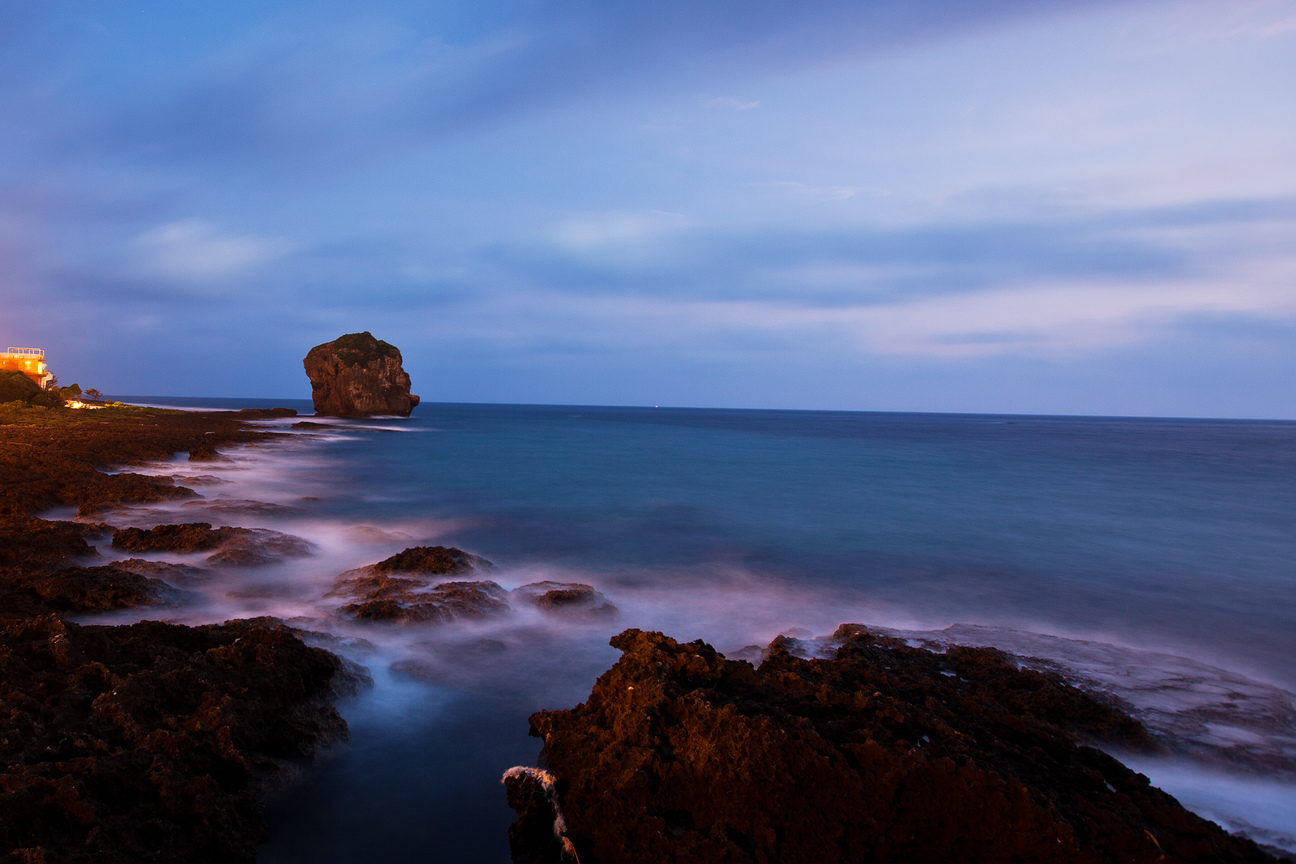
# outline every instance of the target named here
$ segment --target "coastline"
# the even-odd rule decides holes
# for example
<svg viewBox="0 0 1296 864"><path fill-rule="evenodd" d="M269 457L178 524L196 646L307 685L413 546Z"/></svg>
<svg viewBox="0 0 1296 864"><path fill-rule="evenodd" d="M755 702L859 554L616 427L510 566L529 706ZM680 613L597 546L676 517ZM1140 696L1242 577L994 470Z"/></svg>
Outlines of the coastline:
<svg viewBox="0 0 1296 864"><path fill-rule="evenodd" d="M278 436L264 429L252 429L240 425L232 415L225 415L222 422L220 415L208 415L206 420L158 419L165 416L164 412L154 416L144 413L134 415L136 425L127 424L118 430L121 434L112 433L111 429L100 428L96 434L87 429L81 430L87 434L65 436L66 440L74 445L71 449L77 452L95 450L89 440L97 434L111 439L115 437L128 445L117 452L136 452L140 454L137 458L138 473L131 471L123 474L107 475L108 489L100 479L87 479L76 472L69 473L82 478L73 483L66 484L66 488L47 484L43 487L47 493L53 488L60 507L85 506L84 502L78 503L78 494L89 500L90 504L78 519L85 520L72 523L60 523L56 520L48 522L51 532L63 532L59 537L71 544L66 535L72 530L80 532L79 538L82 543L93 542L102 545L110 533L101 525L97 526L92 523L100 518L125 519L129 522L135 521L125 515L116 518L104 508L122 505L147 506L152 504L154 509L135 509L135 520L144 519L143 523L165 521L188 521L194 518L211 518L214 522L219 511L216 506L221 500L189 500L183 497L190 493L165 472L174 472L175 476L188 475L197 480L200 472L211 471L218 474L227 470L226 476L232 477L256 475L266 464L266 455L273 462L278 462L282 448L273 445L268 451L257 448L239 453L229 452L234 461L228 461L219 451L219 446L228 447L251 443L274 444L278 441L288 441L288 436ZM425 688L429 682L434 685L434 690L446 684L452 688L459 686L481 687L482 681L469 682L468 678L474 674L481 675L480 667L472 665L480 660L495 666L502 655L493 652L500 650L501 641L513 645L513 637L505 635L505 631L521 627L517 632L520 640L528 638L524 630L536 624L534 612L524 612L524 603L516 611L524 617L498 621L501 629L487 630L473 626L457 635L448 633L442 625L435 628L437 636L430 630L416 632L405 628L403 638L433 639L438 645L421 642L424 647L417 652L416 657L406 657L403 661L389 664L383 661L392 659L393 653L383 649L382 641L396 631L384 630L388 625L361 625L364 635L379 641L379 652L369 656L378 663L373 666L375 672L386 679L401 675L407 681L423 682L420 686ZM217 590L236 589L242 591L256 588L258 583L263 586L274 580L309 575L314 579L311 585L302 588L310 594L313 610L311 614L328 616L330 608L343 602L320 601L337 571L342 570L348 560L346 554L339 555L339 547L323 543L325 535L331 533L341 537L343 533L361 527L345 528L348 523L331 520L326 529L306 530L300 532L322 545L319 550L326 556L327 564L322 568L303 559L301 569L268 574L265 568L253 568L241 572L223 571L220 575L221 584ZM104 597L120 595L130 602L143 601L151 590L161 588L148 581L151 577L144 572L127 574L117 572L112 586L94 585L94 591L88 592L85 596L95 596L102 605ZM311 630L316 629L314 623L305 616L298 617L291 602L276 600L263 612L256 611L259 601L246 600L253 595L243 593L244 602L232 606L238 608L238 618L247 615L280 615L296 625ZM316 518L313 514L305 513L297 517L284 517L256 518L244 512L245 524L279 527L295 531L294 519L303 519L295 524L305 529L310 519ZM195 628L179 628L179 630L202 630L206 622L224 620L220 617L211 617L227 607L208 607L200 609L189 608L179 619L201 625ZM261 492L269 487L254 485L250 488L244 480L243 485L198 487L210 494L217 494L223 490L250 498L262 498ZM200 461L189 464L187 470L173 460L173 453L192 452L197 449L199 457L215 460L207 463ZM351 556L361 562L376 561L381 555L372 554L380 546L372 545L350 550ZM87 574L86 570L95 571L94 566L60 570L65 578L70 573L83 580L96 578L110 568ZM401 527L384 522L383 528L403 527L418 537L443 535L443 530L432 530L426 525L416 530L412 523ZM35 436L30 443L45 442L46 450L59 436L49 429L27 433L28 437ZM530 575L506 568L499 577L507 584L523 581L513 577L536 578L534 574ZM320 466L318 462L308 458L289 470L300 474L304 471L317 472ZM402 545L413 545L414 536L400 535L399 531L388 530L381 542L395 543L398 535L403 537ZM291 484L279 491L293 495L326 494ZM610 598L619 604L628 602L632 610L636 599L623 588ZM550 693L545 700L549 706L571 704L576 700ZM556 670L559 665L570 664L574 656L570 654L564 657L556 656L550 660ZM311 634L307 636L307 643L329 647L329 643L316 638L324 634ZM564 618L559 625L563 630L566 638L574 623L572 619ZM74 561L66 558L57 564L95 565L95 560ZM607 667L609 661L598 660L598 670L592 670L587 682ZM525 731L526 710L517 714L517 723L521 731ZM266 494L265 498L272 500L294 501L287 495ZM129 613L124 602L118 596L118 614L123 617ZM302 431L308 433L303 440L314 438L322 429L307 428ZM330 738L328 734L318 734L317 739L320 746L326 746ZM72 546L68 545L53 550L65 557ZM104 611L103 605L93 608L81 607L85 613ZM221 519L237 519L232 510L220 514ZM283 768L292 766L281 764L270 772L284 776ZM166 565L173 568L166 573L183 575L183 568L175 569L176 565ZM84 460L80 455L70 460L84 469ZM186 560L186 555L162 555L167 559ZM642 618L642 612L630 611L631 620ZM282 473L282 463L272 468L272 473ZM490 686L509 683L501 678L493 681ZM552 650L552 644L541 641L533 645L546 645L547 650ZM601 637L604 647L602 656L606 655L606 634ZM226 503L248 505L257 502L243 501ZM315 510L319 505L302 505L307 510ZM224 581L228 577L237 577L232 585ZM19 452L29 448L18 447L7 452ZM52 460L61 464L65 459L61 456ZM343 649L341 653L356 654L353 650ZM366 531L382 533L376 528L367 528ZM318 578L307 572L311 570L318 571ZM729 659L742 655L728 652ZM79 612L73 610L64 613L73 616ZM184 445L175 450L166 449L178 445ZM111 587L114 591L105 593L105 587ZM210 444L210 451L199 449ZM358 658L369 664L369 657ZM274 627L271 622L265 621L265 626ZM357 629L354 624L349 627L353 632ZM117 464L130 464L126 459ZM669 626L666 630L669 634L674 628ZM133 576L138 582L133 581L126 576ZM218 860L248 860L235 858ZM256 855L254 845L250 854ZM580 650L588 651L588 644ZM239 582L245 575L247 581ZM280 614L280 609L290 610ZM603 630L608 634L615 630ZM124 491L130 495L117 494ZM95 860L110 860L102 857ZM325 620L317 616L316 621ZM253 801L257 798L254 790ZM451 528L452 533L460 533ZM49 602L48 597L41 602ZM179 607L171 607L174 612ZM551 623L559 621L551 618ZM211 691L216 692L215 684ZM218 429L223 421L224 427ZM561 578L555 573L554 578Z"/></svg>
<svg viewBox="0 0 1296 864"><path fill-rule="evenodd" d="M96 520L112 507L184 500L198 494L168 478L132 472L128 469L186 452L195 463L220 459L219 448L269 440L274 434L245 425L262 412L214 414L137 408L110 408L92 412L22 410L0 415L0 676L0 772L0 860L7 862L118 861L252 862L265 835L263 792L348 733L333 704L358 684L337 656L304 643L294 631L273 619L257 618L194 627L146 621L125 625L75 624L70 617L161 604L174 589L161 579L104 564L94 544L110 540L113 527ZM58 507L77 507L77 521L41 519L36 515Z"/></svg>

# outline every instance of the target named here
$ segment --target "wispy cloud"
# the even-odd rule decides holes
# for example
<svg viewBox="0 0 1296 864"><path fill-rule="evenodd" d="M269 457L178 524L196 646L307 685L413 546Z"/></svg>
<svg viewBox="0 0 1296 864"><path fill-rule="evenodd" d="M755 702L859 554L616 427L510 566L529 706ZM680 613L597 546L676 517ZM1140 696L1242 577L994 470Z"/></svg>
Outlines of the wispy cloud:
<svg viewBox="0 0 1296 864"><path fill-rule="evenodd" d="M209 283L247 274L285 254L289 247L285 241L248 235L223 234L212 224L201 219L192 218L160 225L138 235L133 242L134 259L132 269L139 275L188 283Z"/></svg>
<svg viewBox="0 0 1296 864"><path fill-rule="evenodd" d="M750 110L759 107L760 103L757 101L745 101L729 97L719 96L706 99L703 104L708 107L727 110L742 111Z"/></svg>

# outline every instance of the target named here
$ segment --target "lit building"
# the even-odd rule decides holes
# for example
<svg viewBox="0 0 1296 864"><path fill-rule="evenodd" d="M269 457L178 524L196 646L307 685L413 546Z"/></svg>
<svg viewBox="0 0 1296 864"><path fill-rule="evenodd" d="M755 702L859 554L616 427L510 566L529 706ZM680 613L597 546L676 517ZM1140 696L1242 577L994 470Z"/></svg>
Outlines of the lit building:
<svg viewBox="0 0 1296 864"><path fill-rule="evenodd" d="M53 377L44 361L44 349L15 347L9 347L6 352L0 355L0 370L16 370L25 374L43 389Z"/></svg>

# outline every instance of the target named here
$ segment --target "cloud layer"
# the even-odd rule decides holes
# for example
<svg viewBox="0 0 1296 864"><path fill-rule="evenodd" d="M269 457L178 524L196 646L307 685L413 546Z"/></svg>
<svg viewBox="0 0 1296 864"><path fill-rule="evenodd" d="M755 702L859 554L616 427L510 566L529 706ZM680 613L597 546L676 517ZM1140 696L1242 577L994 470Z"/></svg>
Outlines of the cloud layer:
<svg viewBox="0 0 1296 864"><path fill-rule="evenodd" d="M1221 4L1075 1L1044 6L1009 1L667 3L489 3L471 5L238 3L201 11L150 3L135 10L14 2L0 12L0 322L10 341L44 343L60 376L123 392L300 396L299 359L313 343L368 328L401 345L426 398L892 409L1213 414L1296 417L1296 399L1280 373L1296 365L1296 108L1296 0Z"/></svg>

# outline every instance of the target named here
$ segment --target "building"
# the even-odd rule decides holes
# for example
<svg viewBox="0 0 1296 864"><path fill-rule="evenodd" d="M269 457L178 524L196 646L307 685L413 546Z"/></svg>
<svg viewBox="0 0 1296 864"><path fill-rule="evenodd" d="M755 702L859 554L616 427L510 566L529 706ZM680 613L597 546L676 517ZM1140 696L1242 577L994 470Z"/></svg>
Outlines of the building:
<svg viewBox="0 0 1296 864"><path fill-rule="evenodd" d="M25 374L43 389L53 378L53 374L49 372L44 360L44 349L15 347L9 347L6 352L0 355L0 370L16 370Z"/></svg>

